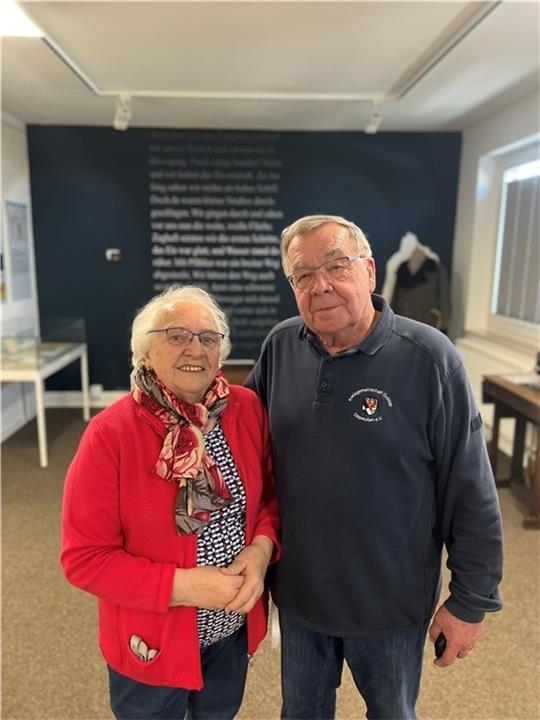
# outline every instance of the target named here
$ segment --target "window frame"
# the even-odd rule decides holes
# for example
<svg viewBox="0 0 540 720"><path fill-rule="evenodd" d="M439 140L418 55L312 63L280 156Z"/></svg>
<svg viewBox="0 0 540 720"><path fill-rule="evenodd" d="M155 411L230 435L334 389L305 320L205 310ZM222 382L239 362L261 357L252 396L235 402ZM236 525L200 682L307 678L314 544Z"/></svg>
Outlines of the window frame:
<svg viewBox="0 0 540 720"><path fill-rule="evenodd" d="M514 342L525 347L531 347L537 350L540 339L540 325L535 323L501 315L494 312L495 305L494 301L495 293L498 282L499 256L502 251L501 242L501 221L503 217L503 197L504 173L509 169L540 159L540 139L538 136L517 149L502 149L489 155L494 161L491 187L489 191L492 195L491 201L496 212L494 220L495 229L492 248L489 300L487 305L486 328L487 334L501 339L507 343L509 337Z"/></svg>

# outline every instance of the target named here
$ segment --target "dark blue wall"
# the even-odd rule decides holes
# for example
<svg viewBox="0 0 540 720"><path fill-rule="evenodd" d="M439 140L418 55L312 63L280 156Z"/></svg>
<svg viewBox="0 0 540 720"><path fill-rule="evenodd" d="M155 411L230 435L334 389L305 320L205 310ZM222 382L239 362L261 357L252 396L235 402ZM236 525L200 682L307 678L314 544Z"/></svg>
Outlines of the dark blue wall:
<svg viewBox="0 0 540 720"><path fill-rule="evenodd" d="M121 133L108 128L47 126L28 126L28 133L34 232L40 313L43 318L62 315L85 318L90 355L91 382L104 384L105 389L127 388L129 372L129 333L134 311L153 295L152 280L148 184L148 151L151 130L134 129ZM451 261L461 138L459 133L380 133L371 137L362 133L276 132L276 152L283 161L279 206L283 212L283 227L304 214L327 213L342 215L356 222L368 234L379 270L379 289L384 279L384 264L408 229L437 252L448 269ZM77 387L76 370L66 370L51 380L56 388ZM284 281L279 287L284 297L279 311L283 317L295 313L292 294ZM104 254L107 247L128 248L121 263L106 263ZM235 134L228 131L215 142L233 141Z"/></svg>

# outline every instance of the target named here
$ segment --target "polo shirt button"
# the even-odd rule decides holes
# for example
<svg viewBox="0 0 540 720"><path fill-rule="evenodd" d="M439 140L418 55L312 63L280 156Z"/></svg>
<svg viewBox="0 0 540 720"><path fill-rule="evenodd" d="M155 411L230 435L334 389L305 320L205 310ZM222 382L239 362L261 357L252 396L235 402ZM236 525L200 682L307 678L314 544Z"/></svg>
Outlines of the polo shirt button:
<svg viewBox="0 0 540 720"><path fill-rule="evenodd" d="M323 388L327 388L328 386L328 382L325 380L323 380L320 385L322 389Z"/></svg>

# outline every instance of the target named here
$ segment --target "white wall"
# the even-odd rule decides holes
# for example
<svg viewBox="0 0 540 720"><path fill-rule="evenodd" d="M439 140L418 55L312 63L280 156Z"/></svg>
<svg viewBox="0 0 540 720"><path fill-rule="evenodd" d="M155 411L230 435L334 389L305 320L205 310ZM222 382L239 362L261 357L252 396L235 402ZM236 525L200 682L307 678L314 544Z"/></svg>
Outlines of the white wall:
<svg viewBox="0 0 540 720"><path fill-rule="evenodd" d="M486 119L466 129L463 136L452 271L452 282L456 281L452 288L453 314L452 337L460 337L470 330L485 329L483 306L491 288L493 234L496 230L497 213L489 203L493 202L495 195L488 192L491 179L490 167L495 163L496 153L530 141L540 133L539 111L540 105L540 94L535 92L491 115ZM484 200L489 196L488 207Z"/></svg>
<svg viewBox="0 0 540 720"><path fill-rule="evenodd" d="M534 366L536 348L532 340L532 328L521 327L517 323L505 337L492 335L488 321L495 257L500 191L497 169L500 155L531 143L540 133L539 111L540 105L539 93L535 92L504 108L464 131L462 149L452 272L452 295L453 315L451 333L464 358L475 395L487 425L492 425L493 406L480 404L482 375L493 374L530 372ZM512 421L504 421L502 429L502 446L507 452L510 448Z"/></svg>
<svg viewBox="0 0 540 720"><path fill-rule="evenodd" d="M3 113L1 126L2 134L2 200L1 204L3 247L5 265L4 274L6 281L6 298L1 304L3 338L22 330L39 335L39 321L33 248L34 247L31 214L30 182L26 134L24 124ZM13 300L9 283L11 270L5 208L8 201L24 204L28 207L28 234L31 253L30 257L32 296L29 300ZM1 441L5 439L25 424L34 414L33 392L30 385L23 386L19 383L6 383L1 386Z"/></svg>

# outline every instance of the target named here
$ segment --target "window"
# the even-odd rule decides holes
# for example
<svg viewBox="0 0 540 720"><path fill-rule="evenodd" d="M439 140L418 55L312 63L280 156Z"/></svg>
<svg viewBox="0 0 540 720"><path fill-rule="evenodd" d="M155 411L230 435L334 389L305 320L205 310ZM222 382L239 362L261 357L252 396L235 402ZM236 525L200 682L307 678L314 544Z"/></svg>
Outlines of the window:
<svg viewBox="0 0 540 720"><path fill-rule="evenodd" d="M540 159L505 169L502 176L502 189L496 260L491 312L505 318L540 324L540 318Z"/></svg>

